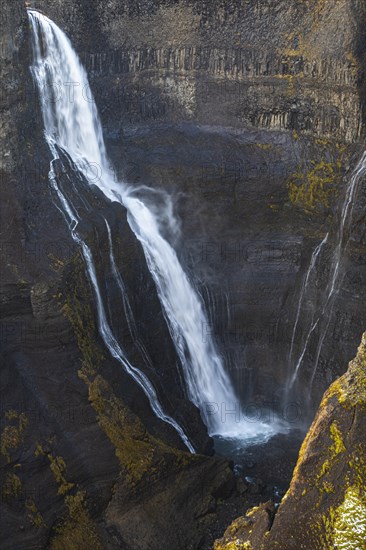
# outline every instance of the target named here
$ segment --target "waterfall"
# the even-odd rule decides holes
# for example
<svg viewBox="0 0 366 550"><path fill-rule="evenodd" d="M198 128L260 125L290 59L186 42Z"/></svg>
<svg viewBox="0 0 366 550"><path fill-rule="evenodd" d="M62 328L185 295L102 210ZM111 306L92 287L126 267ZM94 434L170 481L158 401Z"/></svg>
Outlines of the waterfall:
<svg viewBox="0 0 366 550"><path fill-rule="evenodd" d="M342 259L349 237L348 233L352 219L353 206L355 201L360 181L366 172L366 152L364 152L353 172L348 185L340 214L340 221L336 236L336 243L331 260L330 271L322 302L317 311L313 316L308 330L304 339L304 344L299 357L294 365L293 360L293 352L299 319L304 312L304 307L310 294L312 274L316 271L317 260L321 255L322 249L328 241L329 234L327 234L321 243L317 246L312 255L309 267L301 289L295 324L292 335L289 356L289 364L293 370L288 381L286 389L287 397L296 383L306 353L312 337L316 329L320 329L323 320L325 322L316 346L315 359L309 383L309 387L311 391L317 370L321 351L330 323L334 304L334 300L339 290Z"/></svg>
<svg viewBox="0 0 366 550"><path fill-rule="evenodd" d="M57 26L44 16L30 9L29 14L33 32L33 41L34 63L31 69L39 90L45 131L45 136L53 156L49 178L52 187L58 197L62 211L69 226L72 238L80 246L95 296L98 318L99 332L109 352L140 387L148 398L151 408L158 418L172 426L177 432L189 450L194 453L194 449L183 429L175 420L164 412L154 388L147 376L129 362L124 351L114 336L108 322L103 301L98 282L92 251L77 232L79 216L60 189L57 183L57 178L53 168L54 161L59 158L56 145L66 151L87 179L90 166L102 166L111 179L111 170L106 164L105 148L97 111L93 103L87 104L84 97L77 91L72 99L63 95L56 100L56 93L62 90L63 83L74 84L85 82L86 76L67 38ZM111 267L117 277L117 283L120 288L128 322L131 328L131 312L122 279L117 272L112 249L109 225L105 219L109 238Z"/></svg>
<svg viewBox="0 0 366 550"><path fill-rule="evenodd" d="M366 171L366 151L365 151L353 172L346 194L341 213L341 220L338 235L338 239L335 251L330 282L329 298L332 297L333 293L337 292L337 285L339 276L339 272L342 258L342 254L344 249L347 237L347 224L351 223L353 207L358 188L358 184L362 176L364 176Z"/></svg>
<svg viewBox="0 0 366 550"><path fill-rule="evenodd" d="M319 245L317 245L312 254L308 269L302 285L297 309L295 322L292 334L289 356L289 364L292 365L294 346L298 330L298 324L301 316L304 312L304 307L307 302L311 288L311 281L316 269L317 261L321 253L322 249L328 241L329 234L328 232ZM289 392L294 385L306 351L309 340L313 332L318 325L319 319L314 322L314 314L310 324L310 329L307 334L302 350L298 359L293 373L287 385L286 391Z"/></svg>
<svg viewBox="0 0 366 550"><path fill-rule="evenodd" d="M97 182L93 181L110 201L117 201L127 209L130 227L142 245L148 267L155 283L167 324L181 364L188 397L198 407L211 435L250 437L258 433L270 435L276 431L273 422L249 421L244 418L239 401L211 334L207 333L208 322L202 301L182 267L174 250L161 234L157 216L141 199L134 196L134 190L122 182L116 182L111 164L107 156L98 112L91 94L86 73L65 34L49 18L29 9L33 40L34 63L31 69L39 90L46 138L55 159L58 147L64 150L89 182L91 167L101 171ZM77 233L78 218L57 184L51 169L50 181L58 197L73 237L81 247L95 295L99 322L99 331L109 351L142 388L157 416L174 427L188 447L193 452L192 447L180 426L163 412L155 390L145 375L129 363L125 353L115 338L108 323L101 293L99 287L91 250ZM113 275L120 290L127 320L132 335L136 337L136 330L131 316L127 294L114 260L111 232L106 220L109 244L109 257Z"/></svg>

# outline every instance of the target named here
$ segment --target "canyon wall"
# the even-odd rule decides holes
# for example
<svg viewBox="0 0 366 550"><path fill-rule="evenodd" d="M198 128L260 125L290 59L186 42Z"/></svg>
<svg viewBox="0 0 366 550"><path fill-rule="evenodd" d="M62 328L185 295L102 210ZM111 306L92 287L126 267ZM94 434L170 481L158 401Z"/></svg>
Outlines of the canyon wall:
<svg viewBox="0 0 366 550"><path fill-rule="evenodd" d="M258 0L231 2L135 2L51 0L32 4L51 16L69 35L87 68L117 176L133 184L168 190L181 220L181 234L174 236L178 254L205 299L211 313L201 337L214 333L242 399L259 407L260 414L272 407L294 423L310 417L326 386L341 372L354 353L365 325L365 185L360 180L342 263L342 285L330 316L308 347L292 417L284 407L282 391L289 371L288 356L300 290L313 251L329 230L329 243L316 270L312 298L299 322L299 333L306 334L313 308L321 307L339 227L339 218L351 172L364 147L365 3L359 0L285 2ZM174 432L155 419L143 394L110 358L98 336L94 299L81 257L47 184L50 157L44 143L38 99L28 68L31 62L29 28L23 2L6 0L1 14L5 30L1 38L1 214L1 324L2 352L1 389L6 398L2 406L3 548L45 546L57 549L86 540L95 547L134 547L136 532L145 526L140 548L172 546L179 548L198 547L219 501L232 491L232 472L225 461L207 457L190 458ZM93 195L95 231L85 226L85 234L100 245L101 266L107 238L100 230L98 210L107 211L121 246L118 256L145 333L149 333L155 372L150 372L169 411L175 411L201 451L211 453L210 443L196 409L183 398L184 389L155 292L139 248L131 241L122 211ZM311 376L315 375L309 412L303 404ZM117 314L121 337L128 341L127 327ZM319 339L325 335L316 372L314 366ZM72 85L65 83L65 91L72 101ZM295 343L298 354L303 343L300 338ZM331 507L343 506L339 498ZM78 177L70 171L64 177Z"/></svg>
<svg viewBox="0 0 366 550"><path fill-rule="evenodd" d="M350 142L357 141L364 133L364 110L360 98L362 51L361 38L365 8L360 0L339 0L332 2L306 0L290 4L277 0L260 0L223 2L159 1L122 2L116 1L87 3L82 1L66 2L52 0L48 2L35 1L33 5L49 14L69 32L89 73L92 83L98 88L97 99L101 106L105 121L118 129L129 123L152 120L178 121L189 120L203 124L299 131Z"/></svg>
<svg viewBox="0 0 366 550"><path fill-rule="evenodd" d="M214 317L202 330L202 339L209 333L215 334L242 399L264 410L266 404L288 418L283 400L283 386L301 357L314 312L322 308L345 195L351 174L362 151L365 132L365 44L364 38L365 4L358 0L339 0L332 2L309 0L289 4L282 0L218 1L67 2L38 0L31 4L49 14L68 33L86 67L101 116L109 152L118 177L133 184L165 189L173 197L181 223L181 238L174 242L184 266L191 271ZM366 321L361 301L365 297L363 192L360 183L347 252L343 253L342 285L328 318L311 334L300 371L300 384L291 397L297 420L308 422L327 385L341 372L354 353ZM313 252L329 231L330 237L314 278L312 295L298 321L294 355L288 359L300 293ZM310 379L314 379L309 406L306 388ZM85 90L86 101L90 99L90 90Z"/></svg>
<svg viewBox="0 0 366 550"><path fill-rule="evenodd" d="M188 533L181 523L173 528L178 548L187 548L188 543L198 545L214 516L217 502L233 491L233 475L227 461L189 453L173 428L156 418L145 395L109 354L98 334L95 300L79 248L71 238L70 231L49 185L50 155L45 142L38 97L29 69L31 63L30 30L24 2L3 2L0 67L1 79L1 276L0 293L1 315L1 506L1 545L3 549L41 547L60 548L85 547L132 548L136 535L129 520L130 532L123 525L122 513L116 520L115 509L123 509L125 520L138 508L140 516L157 514L139 543L141 548L156 548L169 544L173 518L182 515L181 501L190 502L184 523L190 526ZM100 214L108 215L117 246L116 261L124 273L127 287L133 284L131 303L139 319L141 335L151 334L147 348L154 365L147 372L158 390L164 407L186 426L197 450L211 455L213 446L196 408L184 399L175 355L143 253L129 229L124 210L108 203L95 190L85 185L75 169L64 160L54 163L54 168L69 193L78 185L77 199L92 212L89 223L80 228L91 246L97 247L102 234ZM122 313L122 298L114 293L117 336L125 341L131 360L138 361L138 354ZM105 247L100 247L98 270L106 266ZM104 285L112 284L107 272Z"/></svg>

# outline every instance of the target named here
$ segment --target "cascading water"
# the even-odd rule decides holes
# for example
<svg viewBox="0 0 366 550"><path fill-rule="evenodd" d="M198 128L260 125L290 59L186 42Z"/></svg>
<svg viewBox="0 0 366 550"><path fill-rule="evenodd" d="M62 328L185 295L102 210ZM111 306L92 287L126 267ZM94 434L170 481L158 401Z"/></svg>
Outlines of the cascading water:
<svg viewBox="0 0 366 550"><path fill-rule="evenodd" d="M311 286L310 282L312 273L315 271L318 258L320 257L324 246L328 242L329 233L315 249L311 259L308 271L301 290L296 320L292 337L289 355L289 361L290 365L293 369L288 381L286 391L288 398L296 382L312 337L316 330L324 323L316 348L315 359L309 383L310 392L311 391L318 366L321 351L330 323L335 299L341 283L340 281L342 258L344 252L348 241L348 232L352 219L352 212L360 181L366 172L366 152L364 152L352 175L347 189L345 198L340 215L340 224L337 233L337 239L335 248L333 253L327 285L325 291L325 297L316 314L312 316L310 326L306 334L302 351L296 363L292 363L294 344L297 332L298 322L301 314L304 313L304 305Z"/></svg>
<svg viewBox="0 0 366 550"><path fill-rule="evenodd" d="M134 195L134 190L120 182L116 182L106 152L101 125L96 107L90 92L86 73L65 34L49 19L33 10L28 10L33 33L34 62L32 71L40 93L46 138L54 157L58 158L57 147L65 150L86 179L90 181L90 170L94 167L100 170L101 176L95 183L109 200L119 202L127 208L129 225L142 245L148 266L156 285L169 329L182 365L188 396L199 408L211 435L217 434L229 437L248 438L261 434L265 437L274 434L277 428L274 422L248 421L242 414L238 399L211 336L203 332L208 325L202 302L192 286L173 249L160 233L158 219L142 200ZM129 363L121 347L116 340L108 323L102 298L99 288L91 251L77 232L78 217L57 185L56 179L51 171L50 181L57 194L74 239L80 244L95 293L99 320L99 329L105 344L111 353L133 377L148 397L152 408L158 417L172 425L193 453L192 447L180 426L163 412L154 388L145 375ZM129 314L125 290L114 261L110 230L107 223L112 271L120 288L127 318ZM130 317L130 329L134 330ZM69 93L64 94L67 85Z"/></svg>
<svg viewBox="0 0 366 550"><path fill-rule="evenodd" d="M52 187L59 199L63 213L69 225L72 237L81 248L91 283L95 294L98 317L99 331L108 350L142 389L149 400L150 405L156 416L173 427L191 452L196 452L180 425L172 418L164 412L153 386L144 373L130 364L124 352L114 336L108 322L97 278L92 252L77 231L79 217L58 186L53 164L59 157L56 144L67 152L86 178L91 165L107 167L102 164L106 157L98 116L95 106L91 104L90 109L86 109L85 99L77 95L71 103L70 99L61 98L59 103L55 99L55 92L59 90L63 82L80 84L80 77L85 80L82 70L68 40L61 30L47 18L33 11L28 11L33 31L33 47L35 60L32 71L40 93L45 135L54 159L51 163L49 178ZM123 293L124 286L120 276L116 279ZM110 248L111 266L115 268L112 248ZM124 293L123 302L126 309L129 307ZM41 36L44 42L43 47L47 49L42 55ZM69 70L61 70L63 63ZM110 237L110 230L106 220L108 235ZM91 160L94 153L97 160ZM86 125L81 125L84 119ZM47 99L46 92L50 94ZM131 318L127 315L127 321Z"/></svg>
<svg viewBox="0 0 366 550"><path fill-rule="evenodd" d="M292 365L294 350L294 346L298 330L298 324L300 319L300 315L304 313L304 308L306 304L311 284L312 276L316 270L317 262L323 248L328 241L329 233L327 233L325 237L313 252L307 272L302 285L296 316L294 327L292 334L289 356L289 364ZM298 359L293 373L288 383L286 391L290 392L296 380L298 372L300 368L307 348L308 342L320 319L317 319L314 323L314 314L310 324L310 329L307 334L302 350Z"/></svg>

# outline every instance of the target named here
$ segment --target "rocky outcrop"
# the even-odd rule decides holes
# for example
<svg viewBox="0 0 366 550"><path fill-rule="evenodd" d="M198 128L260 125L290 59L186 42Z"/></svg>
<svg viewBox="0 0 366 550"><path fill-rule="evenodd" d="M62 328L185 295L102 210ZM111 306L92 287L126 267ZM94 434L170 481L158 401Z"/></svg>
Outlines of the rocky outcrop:
<svg viewBox="0 0 366 550"><path fill-rule="evenodd" d="M162 548L193 549L200 548L215 516L219 498L224 499L230 496L233 490L233 480L225 460L198 460L188 467L177 469L170 458L166 462L166 475L156 479L149 477L148 483L137 485L131 490L125 479L118 483L105 515L107 528L114 530L126 548L135 549L137 540L138 548L158 550ZM133 507L128 503L133 501ZM170 527L165 530L165 525Z"/></svg>
<svg viewBox="0 0 366 550"><path fill-rule="evenodd" d="M255 550L284 550L336 548L358 549L363 548L366 538L366 445L366 332L356 357L349 365L348 372L331 385L325 394L315 419L303 443L290 487L277 512L273 524L268 526L260 539L254 539L247 529L251 518L259 512L254 511L245 518L237 520L227 531L224 538L216 543L215 548L219 550L223 548L251 548ZM260 529L259 518L252 528L252 533ZM245 525L245 530L236 529L240 525Z"/></svg>
<svg viewBox="0 0 366 550"><path fill-rule="evenodd" d="M272 524L275 511L274 504L270 501L252 509L247 513L245 517L240 517L231 524L225 532L223 537L219 540L215 541L214 550L250 550L258 547L266 534L269 530Z"/></svg>
<svg viewBox="0 0 366 550"><path fill-rule="evenodd" d="M290 549L306 548L343 547L351 549L362 548L366 535L366 445L366 333L356 356L350 364L347 373L333 384L325 394L316 417L303 444L290 488L281 505L264 546L266 548L286 548Z"/></svg>

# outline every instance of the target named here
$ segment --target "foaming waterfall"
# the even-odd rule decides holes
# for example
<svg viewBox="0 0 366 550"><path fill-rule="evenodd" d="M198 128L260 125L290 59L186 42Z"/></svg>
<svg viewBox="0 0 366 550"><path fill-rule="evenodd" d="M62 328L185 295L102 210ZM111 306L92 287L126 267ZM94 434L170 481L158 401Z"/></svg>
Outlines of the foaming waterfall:
<svg viewBox="0 0 366 550"><path fill-rule="evenodd" d="M287 399L296 383L313 335L318 330L320 335L316 344L315 358L309 382L310 395L317 370L321 351L330 323L335 300L342 281L341 272L342 260L349 238L349 232L352 221L353 206L355 202L361 179L366 174L366 152L364 152L353 172L348 185L340 214L340 221L336 236L336 244L331 258L330 271L323 299L317 310L313 315L309 327L302 340L302 349L298 359L294 362L294 347L296 336L298 332L298 324L300 316L304 314L306 303L310 297L316 273L316 267L323 250L329 239L328 233L321 243L317 246L312 255L309 267L300 292L299 301L289 354L289 360L290 372L286 389Z"/></svg>
<svg viewBox="0 0 366 550"><path fill-rule="evenodd" d="M154 388L147 376L129 362L125 353L117 341L108 322L97 276L91 249L77 232L79 220L77 213L58 186L53 164L59 157L55 143L67 152L86 178L91 165L106 167L104 163L106 158L104 144L97 112L93 102L87 110L85 99L77 93L72 102L64 97L55 100L55 95L60 89L63 82L78 83L85 82L86 76L67 38L58 27L47 18L33 11L28 11L33 31L34 64L31 69L39 89L45 130L45 136L54 159L51 163L49 178L52 187L59 199L62 211L68 223L72 237L81 248L90 281L94 290L98 318L99 332L109 352L140 387L148 398L151 407L156 416L173 427L191 452L195 450L181 426L171 417L164 412ZM117 281L121 291L127 319L131 327L131 314L122 279L118 274ZM112 247L110 246L111 269L117 272L114 260ZM106 220L109 239L110 229ZM53 101L48 100L52 97Z"/></svg>
<svg viewBox="0 0 366 550"><path fill-rule="evenodd" d="M175 252L165 239L160 235L157 221L143 202L128 195L123 201L129 211L131 226L144 249L149 269L157 286L159 296L165 312L171 335L176 347L184 371L185 379L190 400L201 409L205 422L213 433L222 433L228 425L220 426L221 422L220 415L215 410L217 405L223 405L229 410L233 410L238 403L232 384L224 369L222 361L211 338L206 335L208 324L202 305L180 264Z"/></svg>
<svg viewBox="0 0 366 550"><path fill-rule="evenodd" d="M97 182L93 181L110 201L118 201L127 208L129 224L143 248L148 267L156 285L167 323L181 363L189 399L199 407L210 433L226 436L249 438L259 433L268 436L276 431L275 423L245 420L239 401L211 335L206 330L208 323L202 301L189 280L180 263L174 250L161 234L157 215L122 182L116 182L106 152L99 116L90 92L86 73L66 36L51 20L31 9L29 15L33 32L34 63L32 69L40 93L46 139L56 159L58 146L65 150L86 179L90 182L90 167L99 167L102 175ZM58 195L60 203L73 235L81 247L95 294L98 313L100 333L108 350L140 386L148 397L153 410L158 417L172 425L193 453L192 447L180 426L163 412L154 388L145 375L129 363L122 348L116 340L108 323L102 298L99 288L91 250L76 232L78 219L57 185L56 178L51 176L50 181ZM114 260L110 228L107 226L112 273L121 292L124 307L132 335L136 330L129 314L128 298ZM72 84L72 98L64 93L65 83Z"/></svg>

